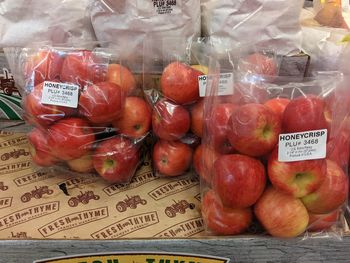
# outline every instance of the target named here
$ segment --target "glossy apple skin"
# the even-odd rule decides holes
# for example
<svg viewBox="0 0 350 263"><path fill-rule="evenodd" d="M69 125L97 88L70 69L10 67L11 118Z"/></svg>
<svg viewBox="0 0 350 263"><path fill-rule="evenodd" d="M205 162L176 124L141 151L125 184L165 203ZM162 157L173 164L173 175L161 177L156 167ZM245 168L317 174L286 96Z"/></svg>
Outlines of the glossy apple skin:
<svg viewBox="0 0 350 263"><path fill-rule="evenodd" d="M104 124L111 123L115 120L119 118L122 114L125 102L125 96L120 86L112 83L106 82L102 82L95 84L89 84L83 91L80 96L79 103L79 114L84 117L88 119L91 123L96 124Z"/></svg>
<svg viewBox="0 0 350 263"><path fill-rule="evenodd" d="M190 111L191 115L191 129L192 133L201 138L203 135L204 122L203 118L204 110L204 99L202 99L193 105Z"/></svg>
<svg viewBox="0 0 350 263"><path fill-rule="evenodd" d="M195 171L206 183L210 185L211 183L214 172L214 164L220 155L219 153L218 153L214 150L206 145L201 144L195 149L193 157L193 164Z"/></svg>
<svg viewBox="0 0 350 263"><path fill-rule="evenodd" d="M41 166L45 167L54 165L58 162L57 158L56 158L52 155L51 150L48 146L47 138L47 134L44 131L37 128L34 128L28 135L29 148L32 158L33 162L38 165Z"/></svg>
<svg viewBox="0 0 350 263"><path fill-rule="evenodd" d="M189 168L192 161L193 150L186 144L178 141L171 141L159 140L155 145L153 149L153 162L155 170L161 174L165 176L177 176L182 174L186 172Z"/></svg>
<svg viewBox="0 0 350 263"><path fill-rule="evenodd" d="M160 138L166 140L170 141L179 139L185 135L189 131L190 127L190 115L187 109L181 105L177 105L167 100L159 100L155 105L152 115L152 128L155 135Z"/></svg>
<svg viewBox="0 0 350 263"><path fill-rule="evenodd" d="M344 204L347 199L349 190L349 183L348 176L344 172L339 165L332 161L327 159L327 172L325 180L317 190L304 197L301 199L304 204L309 212L317 214L324 214L329 213L337 209Z"/></svg>
<svg viewBox="0 0 350 263"><path fill-rule="evenodd" d="M339 212L339 210L336 210L328 214L315 214L309 213L309 222L308 231L315 232L326 230L330 228L338 222Z"/></svg>
<svg viewBox="0 0 350 263"><path fill-rule="evenodd" d="M93 156L92 152L88 152L88 153L76 159L71 160L67 161L67 165L68 165L70 169L76 172L83 173L89 173L94 171L93 160Z"/></svg>
<svg viewBox="0 0 350 263"><path fill-rule="evenodd" d="M151 125L151 119L152 113L151 109L147 103L143 98L137 97L127 97L125 100L125 105L121 117L113 122L113 126L117 129L119 133L123 134L135 139L140 138L146 135L150 131Z"/></svg>
<svg viewBox="0 0 350 263"><path fill-rule="evenodd" d="M318 189L326 178L327 165L325 159L311 160L298 161L290 162L278 162L278 149L277 146L271 154L268 161L268 175L271 182L274 186L276 188L295 197L299 198L307 195Z"/></svg>
<svg viewBox="0 0 350 263"><path fill-rule="evenodd" d="M280 119L282 119L284 111L287 105L289 104L290 100L285 98L274 98L265 102L264 105L268 107L275 113L279 116Z"/></svg>
<svg viewBox="0 0 350 263"><path fill-rule="evenodd" d="M281 122L277 115L266 106L259 104L245 104L247 105L240 106L231 116L228 122L229 131L228 136L229 141L234 148L240 153L255 157L262 156L272 151L278 142L278 137L281 132Z"/></svg>
<svg viewBox="0 0 350 263"><path fill-rule="evenodd" d="M204 74L203 73L187 65L180 62L174 62L166 66L162 74L160 81L161 90L164 96L178 104L189 104L195 102L199 99L199 90L198 77Z"/></svg>
<svg viewBox="0 0 350 263"><path fill-rule="evenodd" d="M290 195L270 187L263 194L254 207L254 211L257 218L270 235L277 237L287 238L296 237L305 232L309 221L309 215L303 203L298 199Z"/></svg>
<svg viewBox="0 0 350 263"><path fill-rule="evenodd" d="M203 219L207 228L215 234L222 235L236 235L244 232L248 228L252 221L252 213L251 208L228 208L223 206L218 197L212 189L204 194L202 205L202 213Z"/></svg>
<svg viewBox="0 0 350 263"><path fill-rule="evenodd" d="M229 120L234 111L238 109L237 105L230 103L221 103L213 107L212 112L207 122L207 126L208 136L211 144L216 151L223 154L228 154L236 152L230 143L228 138L228 134L229 130L228 125Z"/></svg>
<svg viewBox="0 0 350 263"><path fill-rule="evenodd" d="M58 52L45 50L41 50L36 53L29 56L24 66L24 74L25 78L32 86L36 86L46 80L49 81L53 81L59 79L62 66L64 58Z"/></svg>
<svg viewBox="0 0 350 263"><path fill-rule="evenodd" d="M56 121L66 117L74 115L76 113L76 109L68 107L49 105L41 103L42 94L43 90L44 82L34 87L32 91L23 98L23 106L25 113L24 118L31 124L37 126L46 127L50 125Z"/></svg>
<svg viewBox="0 0 350 263"><path fill-rule="evenodd" d="M274 58L269 57L264 55L260 53L254 53L250 55L249 55L242 59L242 60L239 65L240 69L243 71L248 71L252 74L271 76L277 76L277 64Z"/></svg>
<svg viewBox="0 0 350 263"><path fill-rule="evenodd" d="M76 84L82 88L89 83L96 83L105 81L107 78L107 67L104 63L103 59L99 57L92 52L87 50L80 51L74 51L67 54L63 62L60 77L61 81Z"/></svg>
<svg viewBox="0 0 350 263"><path fill-rule="evenodd" d="M286 107L283 116L282 120L282 124L284 132L289 133L302 132L306 131L313 130L327 129L328 127L326 119L324 113L324 108L325 104L323 100L313 95L304 96L298 97L290 101L290 102Z"/></svg>
<svg viewBox="0 0 350 263"><path fill-rule="evenodd" d="M107 77L107 81L110 82L114 83L120 86L126 95L129 95L133 93L133 92L136 88L136 81L133 75L129 69L118 64L109 64L108 67Z"/></svg>
<svg viewBox="0 0 350 263"><path fill-rule="evenodd" d="M82 156L88 152L91 148L95 140L95 137L92 129L89 125L87 121L79 118L68 118L59 121L49 127L48 132L48 144L51 149L53 155L57 158L61 160L67 160L76 159Z"/></svg>
<svg viewBox="0 0 350 263"><path fill-rule="evenodd" d="M253 205L258 199L264 191L266 183L266 178L265 169L262 163L258 160L248 156L237 154L230 155L222 155L214 162L214 174L212 180L213 188L220 198L225 206L239 208L245 208Z"/></svg>
<svg viewBox="0 0 350 263"><path fill-rule="evenodd" d="M350 147L350 133L344 130L340 132L334 137L329 139L327 143L327 159L331 160L337 163L341 168L345 169L347 168L349 163Z"/></svg>
<svg viewBox="0 0 350 263"><path fill-rule="evenodd" d="M137 145L133 144L131 140L121 136L117 136L101 142L97 147L94 154L93 159L93 164L95 169L101 177L102 177L107 181L113 183L125 183L130 181L135 172L140 161L140 156L139 151Z"/></svg>

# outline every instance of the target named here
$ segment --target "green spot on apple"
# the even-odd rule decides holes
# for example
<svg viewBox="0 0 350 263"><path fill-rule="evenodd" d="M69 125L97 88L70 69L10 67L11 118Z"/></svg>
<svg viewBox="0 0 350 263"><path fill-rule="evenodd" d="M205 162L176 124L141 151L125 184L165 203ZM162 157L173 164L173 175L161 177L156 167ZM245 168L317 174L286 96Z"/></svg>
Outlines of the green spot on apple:
<svg viewBox="0 0 350 263"><path fill-rule="evenodd" d="M141 127L141 125L139 124L137 124L133 126L134 129L138 131Z"/></svg>
<svg viewBox="0 0 350 263"><path fill-rule="evenodd" d="M263 137L265 138L269 138L271 134L271 132L272 130L270 125L266 125L263 129L262 134L263 132Z"/></svg>

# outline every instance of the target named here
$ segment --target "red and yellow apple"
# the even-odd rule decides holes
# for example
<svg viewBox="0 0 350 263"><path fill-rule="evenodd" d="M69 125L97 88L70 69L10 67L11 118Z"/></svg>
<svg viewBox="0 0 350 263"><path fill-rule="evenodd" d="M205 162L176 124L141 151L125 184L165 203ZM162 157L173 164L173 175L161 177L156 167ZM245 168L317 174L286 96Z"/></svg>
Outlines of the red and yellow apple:
<svg viewBox="0 0 350 263"><path fill-rule="evenodd" d="M203 73L183 63L179 62L172 62L164 68L160 81L161 90L164 96L178 104L188 104L196 102L199 98L199 88L198 77L204 74Z"/></svg>
<svg viewBox="0 0 350 263"><path fill-rule="evenodd" d="M212 179L214 171L214 164L217 159L220 155L219 153L218 153L210 147L204 144L200 144L195 150L194 152L193 159L193 164L195 171L201 178L205 180L206 183L211 184Z"/></svg>
<svg viewBox="0 0 350 263"><path fill-rule="evenodd" d="M104 124L111 123L115 120L119 118L122 114L125 102L125 96L120 86L113 83L105 82L99 82L101 83L87 85L85 89L81 93L79 101L79 114L84 117L88 119L91 123L96 124Z"/></svg>
<svg viewBox="0 0 350 263"><path fill-rule="evenodd" d="M202 137L203 133L204 123L203 119L204 111L204 99L201 99L191 107L190 114L191 112L191 129L192 133L198 136L198 137Z"/></svg>
<svg viewBox="0 0 350 263"><path fill-rule="evenodd" d="M167 100L159 100L155 105L152 115L152 128L155 135L162 139L171 141L179 139L185 135L189 131L190 127L190 115L187 109L181 105L177 105Z"/></svg>
<svg viewBox="0 0 350 263"><path fill-rule="evenodd" d="M214 164L214 172L212 180L213 189L221 199L224 206L234 208L246 208L252 206L258 199L264 191L266 183L266 178L265 169L262 163L258 160L248 156L237 154L233 154L231 155L223 155L217 158Z"/></svg>
<svg viewBox="0 0 350 263"><path fill-rule="evenodd" d="M309 217L308 212L300 199L298 199L290 195L270 187L263 194L254 207L254 211L257 218L270 235L277 237L284 237L282 238L296 237L303 233L307 228L309 221Z"/></svg>
<svg viewBox="0 0 350 263"><path fill-rule="evenodd" d="M282 119L284 111L287 105L289 104L290 100L286 98L274 98L265 102L264 105L268 107L280 117L280 119Z"/></svg>
<svg viewBox="0 0 350 263"><path fill-rule="evenodd" d="M113 183L126 183L130 181L135 172L140 161L140 156L138 146L128 139L121 136L117 136L112 138L107 139L98 144L93 156L93 165L98 174L107 181Z"/></svg>
<svg viewBox="0 0 350 263"><path fill-rule="evenodd" d="M319 214L324 214L329 213L337 209L344 204L347 199L349 190L349 180L347 176L339 165L332 161L327 159L327 168L326 177L324 181L318 189L308 195L305 196L301 199L308 211L312 213Z"/></svg>
<svg viewBox="0 0 350 263"><path fill-rule="evenodd" d="M242 233L247 229L252 221L252 213L251 208L232 208L224 207L221 202L219 198L212 189L204 194L202 205L202 213L203 219L207 228L215 234L222 235L234 235Z"/></svg>
<svg viewBox="0 0 350 263"><path fill-rule="evenodd" d="M308 160L289 162L278 162L278 150L277 146L271 154L268 161L268 175L270 180L274 187L286 193L298 198L305 196L313 192L318 189L326 178L326 172L327 168L325 159L312 160Z"/></svg>
<svg viewBox="0 0 350 263"><path fill-rule="evenodd" d="M147 103L143 98L137 97L127 97L125 100L125 105L121 117L117 119L113 122L113 126L116 128L119 133L123 134L135 139L145 136L151 128L151 118L152 114L151 109Z"/></svg>
<svg viewBox="0 0 350 263"><path fill-rule="evenodd" d="M155 145L153 149L153 162L155 170L161 174L165 176L177 176L182 174L186 172L189 168L191 164L192 160L193 150L188 145L178 141L173 141L159 140Z"/></svg>
<svg viewBox="0 0 350 263"><path fill-rule="evenodd" d="M278 142L278 137L281 132L281 122L277 115L271 110L268 107L261 104L246 104L239 107L231 116L228 122L228 138L231 145L240 153L255 157L262 156L272 151Z"/></svg>
<svg viewBox="0 0 350 263"><path fill-rule="evenodd" d="M68 159L67 164L71 170L81 173L89 173L94 171L93 160L93 156L92 152L88 152L88 153L76 159L69 160Z"/></svg>
<svg viewBox="0 0 350 263"><path fill-rule="evenodd" d="M108 82L111 82L120 86L126 95L130 95L136 88L136 81L133 75L128 68L122 66L118 64L109 64L108 66L107 79Z"/></svg>

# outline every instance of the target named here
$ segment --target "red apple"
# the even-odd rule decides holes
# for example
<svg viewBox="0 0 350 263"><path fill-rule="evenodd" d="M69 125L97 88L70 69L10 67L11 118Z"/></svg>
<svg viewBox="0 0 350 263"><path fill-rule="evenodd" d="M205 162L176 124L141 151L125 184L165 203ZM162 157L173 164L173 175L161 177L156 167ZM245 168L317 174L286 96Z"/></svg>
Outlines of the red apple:
<svg viewBox="0 0 350 263"><path fill-rule="evenodd" d="M46 80L51 81L59 79L60 75L61 68L63 63L63 57L58 52L45 50L41 50L29 56L25 63L24 68L24 75L26 80L30 79L33 86L36 86Z"/></svg>
<svg viewBox="0 0 350 263"><path fill-rule="evenodd" d="M67 164L71 170L81 173L89 173L94 171L93 160L92 152L88 152L88 153L76 159L71 160L67 161Z"/></svg>
<svg viewBox="0 0 350 263"><path fill-rule="evenodd" d="M277 146L270 156L268 162L268 175L270 180L274 187L284 192L299 198L305 196L318 189L326 178L326 163L325 159L312 160L308 160L289 162L278 162L278 150Z"/></svg>
<svg viewBox="0 0 350 263"><path fill-rule="evenodd" d="M231 116L228 122L229 131L228 136L229 141L234 148L240 153L255 157L264 155L270 152L275 147L278 142L278 137L281 132L281 122L277 115L271 110L268 107L261 104L246 104L239 107Z"/></svg>
<svg viewBox="0 0 350 263"><path fill-rule="evenodd" d="M130 181L135 172L140 161L140 157L138 147L128 139L121 136L117 136L103 141L98 145L93 157L93 164L95 169L101 177L110 182L115 183L125 183Z"/></svg>
<svg viewBox="0 0 350 263"><path fill-rule="evenodd" d="M261 195L265 189L266 181L265 169L262 163L258 160L244 155L233 154L231 155L222 155L214 162L214 174L212 180L213 187L225 206L238 208L245 208L253 205Z"/></svg>
<svg viewBox="0 0 350 263"><path fill-rule="evenodd" d="M107 77L107 81L114 83L120 86L124 92L125 94L129 95L135 90L136 86L136 81L133 75L130 71L129 69L118 64L109 64L108 67Z"/></svg>
<svg viewBox="0 0 350 263"><path fill-rule="evenodd" d="M169 101L165 100L161 100L156 103L152 115L152 126L154 134L160 138L166 140L176 140L182 137L189 131L190 127L190 115L186 108L180 105L177 105Z"/></svg>
<svg viewBox="0 0 350 263"><path fill-rule="evenodd" d="M271 76L277 76L277 63L274 58L270 57L267 56L260 53L254 53L252 54L247 56L240 61L239 66L240 70L243 71L247 71L252 74L264 75Z"/></svg>
<svg viewBox="0 0 350 263"><path fill-rule="evenodd" d="M214 191L210 190L204 195L202 203L202 213L203 219L207 228L215 234L222 235L234 235L242 233L247 229L252 221L252 212L250 208L228 208L223 206L219 198Z"/></svg>
<svg viewBox="0 0 350 263"><path fill-rule="evenodd" d="M61 71L60 77L63 82L67 82L79 85L82 87L89 83L96 83L105 81L107 77L107 67L104 63L103 59L99 57L91 51L85 50L79 51L74 51L67 54L64 60Z"/></svg>
<svg viewBox="0 0 350 263"><path fill-rule="evenodd" d="M80 115L88 119L91 123L98 124L102 124L111 123L122 115L122 113L125 101L125 97L121 87L115 84L107 82L101 82L96 84L89 84L83 91L80 96L79 103L79 111Z"/></svg>
<svg viewBox="0 0 350 263"><path fill-rule="evenodd" d="M204 179L206 183L211 184L212 179L214 171L214 163L218 158L221 155L207 145L200 144L196 149L195 149L193 157L193 165L196 173L203 179Z"/></svg>
<svg viewBox="0 0 350 263"><path fill-rule="evenodd" d="M289 104L290 100L285 98L273 98L264 103L264 105L268 107L280 117L280 119L282 119L284 111L287 105Z"/></svg>
<svg viewBox="0 0 350 263"><path fill-rule="evenodd" d="M290 101L290 102L286 107L283 116L282 122L283 130L288 133L302 132L306 131L313 130L327 129L328 125L325 117L324 110L325 103L322 99L314 95L307 95L298 97Z"/></svg>
<svg viewBox="0 0 350 263"><path fill-rule="evenodd" d="M198 77L204 74L203 73L187 65L180 62L173 62L166 67L163 72L160 81L161 90L164 96L178 104L187 104L195 102L199 99L199 90Z"/></svg>
<svg viewBox="0 0 350 263"><path fill-rule="evenodd" d="M48 144L51 149L53 155L61 160L67 160L76 159L84 155L90 150L95 139L92 128L89 126L88 122L82 119L76 118L68 118L59 121L52 125L48 130Z"/></svg>
<svg viewBox="0 0 350 263"><path fill-rule="evenodd" d="M279 191L271 187L266 190L255 205L254 210L256 216L267 232L273 236L286 238L289 237L294 237L298 236L304 232L308 226L309 218L308 212L302 202L298 199L288 194Z"/></svg>
<svg viewBox="0 0 350 263"><path fill-rule="evenodd" d="M208 132L209 140L211 140L210 144L213 146L216 151L223 154L227 154L234 153L234 149L230 143L228 139L228 133L229 131L228 126L228 122L230 118L233 113L238 107L237 105L229 103L221 103L223 104L218 104L214 106L211 113L208 121L207 122L207 128Z"/></svg>
<svg viewBox="0 0 350 263"><path fill-rule="evenodd" d="M151 125L151 110L145 100L139 97L127 97L125 101L125 105L121 117L113 122L113 126L121 133L135 139L145 136L150 129Z"/></svg>
<svg viewBox="0 0 350 263"><path fill-rule="evenodd" d="M341 168L336 163L332 161L327 159L327 171L326 178L319 188L315 191L306 196L301 199L304 204L309 212L317 214L324 214L329 213L339 208L347 200L349 188L349 182L348 177Z"/></svg>
<svg viewBox="0 0 350 263"><path fill-rule="evenodd" d="M42 96L44 83L42 83L34 87L32 91L23 98L23 106L25 113L25 119L30 123L37 126L43 126L45 127L62 118L73 115L76 111L76 109L68 107L58 106L45 104L41 103Z"/></svg>
<svg viewBox="0 0 350 263"><path fill-rule="evenodd" d="M191 112L191 129L192 133L198 136L198 137L202 137L203 133L203 129L204 125L203 121L204 107L204 100L202 99L193 105L190 112Z"/></svg>
<svg viewBox="0 0 350 263"><path fill-rule="evenodd" d="M34 128L28 135L29 146L29 150L31 154L32 158L32 159L37 165L42 166L51 166L58 162L58 160L51 154L51 150L48 146L47 138L47 134L44 131L37 128Z"/></svg>
<svg viewBox="0 0 350 263"><path fill-rule="evenodd" d="M329 139L327 143L327 158L337 163L341 168L346 169L349 163L350 138L349 133L346 131L339 131L339 135L338 133L335 137Z"/></svg>
<svg viewBox="0 0 350 263"><path fill-rule="evenodd" d="M192 155L193 151L189 146L181 142L177 141L171 141L159 140L155 145L153 151L153 158L154 168L161 174L165 176L177 176L182 174L186 172L189 168L192 161Z"/></svg>
<svg viewBox="0 0 350 263"><path fill-rule="evenodd" d="M336 210L328 214L315 214L309 213L309 223L308 230L314 232L326 230L330 228L338 222L339 212L339 210Z"/></svg>

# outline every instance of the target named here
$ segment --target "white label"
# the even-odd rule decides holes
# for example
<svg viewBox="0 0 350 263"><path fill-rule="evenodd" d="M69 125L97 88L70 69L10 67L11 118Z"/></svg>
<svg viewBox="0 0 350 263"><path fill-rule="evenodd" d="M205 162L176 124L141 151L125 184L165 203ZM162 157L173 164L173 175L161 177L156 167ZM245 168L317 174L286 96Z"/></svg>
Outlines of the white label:
<svg viewBox="0 0 350 263"><path fill-rule="evenodd" d="M177 5L177 0L153 0L153 6L158 14L170 14L174 12L174 10L179 9L177 8L176 8L178 4Z"/></svg>
<svg viewBox="0 0 350 263"><path fill-rule="evenodd" d="M217 93L219 96L232 95L233 93L233 74L231 73L222 73L224 74L220 74L219 84ZM199 87L199 93L200 97L205 97L206 95L206 89L208 77L207 75L202 75L198 77Z"/></svg>
<svg viewBox="0 0 350 263"><path fill-rule="evenodd" d="M288 162L308 160L322 159L326 157L327 130L326 128L322 130L316 130L296 133L282 134L279 135L278 161L283 162Z"/></svg>
<svg viewBox="0 0 350 263"><path fill-rule="evenodd" d="M77 108L78 105L79 87L78 85L71 84L65 83L53 82L49 81L45 81L42 94L41 103L50 105L63 106L73 108Z"/></svg>

